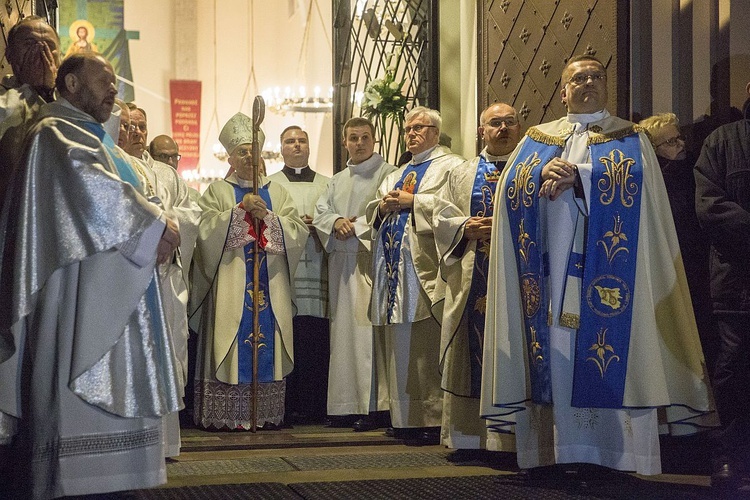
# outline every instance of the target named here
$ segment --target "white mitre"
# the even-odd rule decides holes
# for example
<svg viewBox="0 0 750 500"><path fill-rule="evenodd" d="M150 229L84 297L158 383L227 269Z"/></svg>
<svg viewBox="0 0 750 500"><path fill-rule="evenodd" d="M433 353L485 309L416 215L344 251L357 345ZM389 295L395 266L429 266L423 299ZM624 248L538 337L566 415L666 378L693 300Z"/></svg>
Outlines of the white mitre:
<svg viewBox="0 0 750 500"><path fill-rule="evenodd" d="M224 126L219 136L219 141L224 147L228 154L231 155L235 148L242 144L251 144L253 137L253 128L252 119L248 116L238 111ZM265 140L265 136L263 130L259 128L258 143L262 150Z"/></svg>

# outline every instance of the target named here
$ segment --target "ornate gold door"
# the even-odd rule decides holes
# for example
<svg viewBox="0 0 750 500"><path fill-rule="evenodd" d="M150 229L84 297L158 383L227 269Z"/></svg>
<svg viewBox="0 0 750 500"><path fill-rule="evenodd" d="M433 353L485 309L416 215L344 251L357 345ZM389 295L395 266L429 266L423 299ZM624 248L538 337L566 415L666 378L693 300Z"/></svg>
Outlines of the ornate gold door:
<svg viewBox="0 0 750 500"><path fill-rule="evenodd" d="M478 108L483 109L492 102L501 101L513 105L519 112L524 128L555 119L567 113L560 99L560 77L567 59L578 54L591 54L600 59L608 69L609 111L625 117L628 107L628 2L613 0L480 0L478 7L479 11L478 49L479 53Z"/></svg>

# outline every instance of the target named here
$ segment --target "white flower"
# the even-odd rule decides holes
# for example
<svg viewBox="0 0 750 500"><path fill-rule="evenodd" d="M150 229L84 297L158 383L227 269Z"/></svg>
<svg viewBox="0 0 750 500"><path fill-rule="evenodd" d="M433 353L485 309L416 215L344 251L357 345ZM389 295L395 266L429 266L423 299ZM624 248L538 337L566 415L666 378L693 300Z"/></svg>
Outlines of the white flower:
<svg viewBox="0 0 750 500"><path fill-rule="evenodd" d="M366 90L363 101L365 105L373 108L377 108L380 103L382 102L382 98L378 92L371 89Z"/></svg>
<svg viewBox="0 0 750 500"><path fill-rule="evenodd" d="M368 87L366 88L371 90L382 85L383 83L383 79L374 79L376 80L372 80L367 86Z"/></svg>

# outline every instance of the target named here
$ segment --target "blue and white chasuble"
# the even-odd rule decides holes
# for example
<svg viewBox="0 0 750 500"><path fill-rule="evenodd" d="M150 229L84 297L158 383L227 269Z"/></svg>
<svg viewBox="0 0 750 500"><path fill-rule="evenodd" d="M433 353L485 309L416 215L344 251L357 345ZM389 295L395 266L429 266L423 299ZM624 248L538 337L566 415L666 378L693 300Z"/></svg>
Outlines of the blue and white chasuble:
<svg viewBox="0 0 750 500"><path fill-rule="evenodd" d="M669 423L668 431L682 434L709 422L706 415L711 406L704 364L666 194L656 157L647 137L632 124L603 112L587 115L574 115L530 129L505 170L498 191L490 256L481 404L481 411L490 429L515 433L518 465L525 468L558 463L583 462L646 474L660 473L658 423ZM555 201L539 197L542 167L556 156L578 165L580 185L564 192Z"/></svg>
<svg viewBox="0 0 750 500"><path fill-rule="evenodd" d="M489 241L478 241L475 256L470 289L465 309L469 331L469 337L471 397L479 397L481 384L481 371L482 349L484 341L485 311L487 288L487 277L489 262ZM492 217L494 210L493 202L497 184L500 174L505 162L501 162L500 168L493 162L486 160L484 156L480 156L471 197L470 217Z"/></svg>
<svg viewBox="0 0 750 500"><path fill-rule="evenodd" d="M592 167L592 185L597 187L590 201L590 215L587 220L586 255L590 256L589 267L580 253L573 253L568 272L582 278L585 297L581 298L581 317L576 348L573 406L622 408L625 372L630 334L631 296L634 287L642 171L639 137L633 133L619 139L591 145ZM512 227L517 229L516 254L524 307L532 393L534 403L553 403L548 358L549 348L549 304L546 255L538 192L542 184L541 175L543 166L562 151L560 147L539 142L530 137L520 151L504 186L504 197Z"/></svg>

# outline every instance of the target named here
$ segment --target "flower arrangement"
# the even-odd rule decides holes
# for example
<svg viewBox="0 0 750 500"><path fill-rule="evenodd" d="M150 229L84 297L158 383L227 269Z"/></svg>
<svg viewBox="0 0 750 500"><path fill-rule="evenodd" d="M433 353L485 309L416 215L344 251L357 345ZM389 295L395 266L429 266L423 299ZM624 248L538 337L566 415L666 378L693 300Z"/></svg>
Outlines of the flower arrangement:
<svg viewBox="0 0 750 500"><path fill-rule="evenodd" d="M372 80L365 87L360 104L361 115L367 117L374 123L380 139L378 143L378 152L385 157L394 156L394 163L404 146L403 141L402 126L407 103L407 98L402 92L405 80L397 81L396 77L400 51L396 51L387 55L387 64L383 77Z"/></svg>
<svg viewBox="0 0 750 500"><path fill-rule="evenodd" d="M373 119L379 116L383 116L393 118L402 117L407 101L401 90L403 82L396 82L395 77L394 70L389 68L386 72L383 78L373 80L366 85L361 103L361 112L368 118Z"/></svg>

